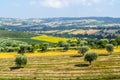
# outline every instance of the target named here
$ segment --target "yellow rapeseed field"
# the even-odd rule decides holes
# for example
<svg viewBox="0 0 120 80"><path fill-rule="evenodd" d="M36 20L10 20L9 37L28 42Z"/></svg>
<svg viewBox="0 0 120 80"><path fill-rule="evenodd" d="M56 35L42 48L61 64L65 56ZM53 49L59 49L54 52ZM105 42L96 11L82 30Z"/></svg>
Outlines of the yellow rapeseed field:
<svg viewBox="0 0 120 80"><path fill-rule="evenodd" d="M68 40L75 41L76 41L76 39L66 38L56 37L44 35L40 36L37 36L32 38L32 39L37 40L45 41L54 43L58 43L59 41L63 41L64 42Z"/></svg>
<svg viewBox="0 0 120 80"><path fill-rule="evenodd" d="M64 52L56 51L52 51L41 53L42 52L37 52L37 51L33 53L26 53L25 55L29 57L33 57L37 56L35 57L40 56L53 56L66 55L78 55L78 51L76 50L71 50ZM10 53L0 53L0 58L14 58L18 55L17 52L14 52ZM90 49L89 52L95 52L99 54L110 54L105 50L107 49ZM116 47L115 46L114 52L120 52L120 46Z"/></svg>
<svg viewBox="0 0 120 80"><path fill-rule="evenodd" d="M26 53L25 55L29 57L42 56L53 56L66 55L71 55L78 54L76 50L70 50L66 52L55 51L43 52L45 53L37 52L37 51L33 53ZM11 53L0 53L0 58L13 58L17 56L18 55L17 52L13 52Z"/></svg>

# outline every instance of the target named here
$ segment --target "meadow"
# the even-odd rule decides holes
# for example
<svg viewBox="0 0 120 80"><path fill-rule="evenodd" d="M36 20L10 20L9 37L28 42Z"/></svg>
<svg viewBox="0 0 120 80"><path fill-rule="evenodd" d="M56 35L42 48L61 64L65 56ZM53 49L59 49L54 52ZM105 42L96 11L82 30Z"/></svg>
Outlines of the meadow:
<svg viewBox="0 0 120 80"><path fill-rule="evenodd" d="M15 57L19 54L15 53L1 53L0 56L0 79L3 80L11 79L12 80L40 80L38 79L55 80L57 79L62 80L67 80L71 79L76 80L83 80L87 79L92 80L107 80L120 79L120 53L119 48L116 48L113 54L114 55L108 55L108 53L104 50L100 50L98 49L94 50L99 53L99 58L95 61L94 61L92 65L89 65L89 63L84 61L83 57L78 56L79 54L74 50L70 50L66 52L61 52L55 51L57 52L53 52L37 53L39 52L31 53L24 54L28 56L28 64L23 68L17 69L19 68L15 68L15 62L14 64ZM92 49L89 51L93 51ZM103 54L105 55L100 55Z"/></svg>
<svg viewBox="0 0 120 80"><path fill-rule="evenodd" d="M63 51L63 47L56 47L53 45L55 47L50 46L48 46L48 51L42 52L36 50L34 53L25 53L25 54L28 58L28 64L23 68L17 68L15 64L15 59L19 54L16 52L0 52L0 80L40 80L38 79L47 80L57 80L55 79L62 80L85 80L85 79L92 80L107 80L120 79L120 46L118 46L114 47L114 51L112 55L109 55L105 48L91 49L90 48L89 52L95 52L99 54L99 56L97 60L92 63L94 64L90 65L89 64L89 63L83 60L85 59L79 54L77 49L70 49L67 51ZM21 33L17 32L3 31L0 35L2 41L1 42L1 43L6 40L3 39L5 39L9 40L5 43L7 43L7 45L4 45L8 47L11 45L8 45L9 41L11 43L12 40L16 40L18 41L13 41L17 44L22 42L20 41L22 41L29 44L38 44L47 42L52 43L57 43L60 41L66 42L66 41L70 40L76 42L77 42L76 39L68 38L53 37L53 36L40 35L28 33ZM70 48L73 48L77 46L71 47L70 45ZM62 50L57 50L57 48L59 48ZM2 46L3 48L3 45L1 45Z"/></svg>

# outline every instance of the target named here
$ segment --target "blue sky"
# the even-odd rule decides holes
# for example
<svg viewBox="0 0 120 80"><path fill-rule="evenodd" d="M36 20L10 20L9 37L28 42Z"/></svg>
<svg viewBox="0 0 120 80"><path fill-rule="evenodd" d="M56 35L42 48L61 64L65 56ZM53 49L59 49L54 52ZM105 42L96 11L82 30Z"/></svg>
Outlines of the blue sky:
<svg viewBox="0 0 120 80"><path fill-rule="evenodd" d="M0 0L0 17L4 17L21 18L43 18L60 17L88 17L93 16L100 17L104 16L115 17L120 17L120 0Z"/></svg>

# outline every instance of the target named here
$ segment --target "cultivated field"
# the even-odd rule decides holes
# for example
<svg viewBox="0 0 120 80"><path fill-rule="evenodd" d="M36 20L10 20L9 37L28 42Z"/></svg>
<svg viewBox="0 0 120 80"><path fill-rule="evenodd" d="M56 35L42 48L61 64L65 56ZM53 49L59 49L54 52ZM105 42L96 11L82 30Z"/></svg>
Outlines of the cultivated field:
<svg viewBox="0 0 120 80"><path fill-rule="evenodd" d="M14 60L16 55L17 57L17 53L1 53L0 56L0 77L1 79L4 78L3 80L9 79L14 80L12 79L20 80L19 78L25 79L27 80L44 79L78 79L76 80L83 79L96 79L107 80L120 79L120 53L119 48L120 47L116 48L113 54L114 55L108 55L108 53L103 49L104 50L91 49L90 52L92 52L94 51L99 53L99 57L95 62L94 60L93 65L89 66L88 64L90 63L84 61L83 57L80 57L77 52L78 51L72 50L71 50L67 52L55 52L37 53L38 52L33 53L29 53L25 54L29 57L28 64L24 67L26 68L16 69L15 66Z"/></svg>
<svg viewBox="0 0 120 80"><path fill-rule="evenodd" d="M76 39L66 38L55 37L51 36L43 35L42 36L38 36L31 38L34 40L46 41L46 42L59 43L57 42L61 41L65 42L69 40L74 41L76 41Z"/></svg>

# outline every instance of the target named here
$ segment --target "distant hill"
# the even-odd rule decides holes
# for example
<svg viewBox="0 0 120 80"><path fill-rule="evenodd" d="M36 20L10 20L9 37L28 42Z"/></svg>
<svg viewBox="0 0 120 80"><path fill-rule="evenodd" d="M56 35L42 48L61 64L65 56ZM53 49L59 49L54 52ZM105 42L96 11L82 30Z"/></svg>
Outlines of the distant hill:
<svg viewBox="0 0 120 80"><path fill-rule="evenodd" d="M120 34L120 18L104 17L61 17L57 18L34 18L26 19L10 18L0 18L0 29L4 29L9 31L14 31L29 32L41 34L52 35L52 36L65 37L71 37L88 38L99 38L97 39L104 38L114 38L118 35ZM26 37L29 36L33 35L34 34L28 35L26 33ZM16 34L14 34L14 36L19 36ZM3 33L0 34L1 35L3 35ZM5 33L4 35L6 36ZM11 33L13 32L9 32ZM8 35L7 37L9 37ZM12 36L13 34L11 35Z"/></svg>
<svg viewBox="0 0 120 80"><path fill-rule="evenodd" d="M77 17L79 18L75 17L61 17L59 18L40 18L42 19L38 18L25 19L11 18L0 18L0 27L3 28L10 30L19 31L36 31L41 32L39 31L54 30L64 30L75 29L87 27L98 27L96 28L101 27L120 27L120 18L104 17Z"/></svg>

